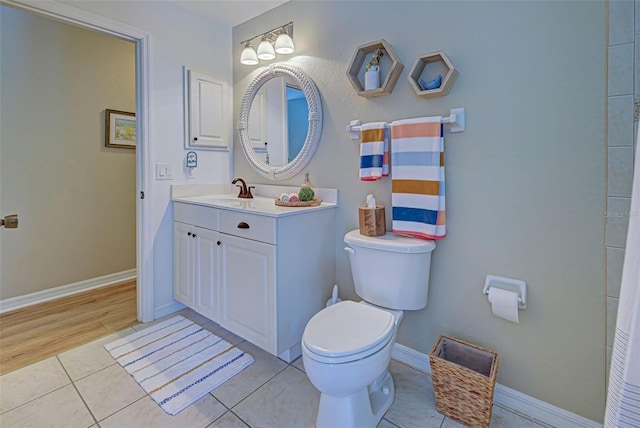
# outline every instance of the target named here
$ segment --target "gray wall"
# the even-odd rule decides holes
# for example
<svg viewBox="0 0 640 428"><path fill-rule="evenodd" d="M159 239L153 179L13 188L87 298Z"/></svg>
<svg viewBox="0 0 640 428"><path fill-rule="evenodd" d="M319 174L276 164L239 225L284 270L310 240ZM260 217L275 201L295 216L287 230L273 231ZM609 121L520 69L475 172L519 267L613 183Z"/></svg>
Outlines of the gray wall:
<svg viewBox="0 0 640 428"><path fill-rule="evenodd" d="M135 227L135 150L104 147L104 109L111 109L135 112L135 71L134 44L6 7L0 6L1 34L1 117L0 121L1 189L3 214L19 213L20 228L2 231L2 255L0 300L136 268Z"/></svg>
<svg viewBox="0 0 640 428"><path fill-rule="evenodd" d="M292 57L277 57L302 67L316 83L323 99L324 125L320 147L308 168L314 185L340 189L336 278L343 298L356 298L342 242L344 233L357 227L357 208L371 192L382 203L390 207L390 180L368 183L358 181L358 145L343 131L350 120L377 121L447 113L450 107L467 107L467 132L445 135L446 157L448 237L438 242L433 257L428 308L405 314L397 342L427 354L440 333L453 335L498 351L501 359L499 383L596 421L603 421L605 386L605 175L606 2L291 2L234 28L234 104L236 120L242 93L259 68L239 64L241 40L294 20L296 52ZM391 95L369 99L356 96L344 73L357 46L383 38L390 43L406 67ZM426 100L416 96L405 79L417 56L443 49L461 73L448 96ZM524 279L529 285L529 309L520 312L520 325L495 318L481 291L486 273ZM234 156L234 173L254 183L266 182L252 171L243 156ZM288 180L286 184L302 184L303 176Z"/></svg>

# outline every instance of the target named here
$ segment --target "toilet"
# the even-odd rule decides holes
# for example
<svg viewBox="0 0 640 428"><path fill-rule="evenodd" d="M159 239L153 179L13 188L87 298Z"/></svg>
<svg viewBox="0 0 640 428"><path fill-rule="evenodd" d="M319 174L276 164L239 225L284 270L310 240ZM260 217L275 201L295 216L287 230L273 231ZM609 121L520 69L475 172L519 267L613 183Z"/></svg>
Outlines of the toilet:
<svg viewBox="0 0 640 428"><path fill-rule="evenodd" d="M424 308L427 303L431 255L435 242L394 235L390 233L376 237L363 236L355 229L344 236L356 293L364 300L360 302L344 301L331 305L314 315L306 325L301 342L303 360L305 371L311 382L321 393L316 423L316 428L356 428L375 427L392 404L395 392L393 380L388 370L398 327L403 317L403 310L416 310Z"/></svg>

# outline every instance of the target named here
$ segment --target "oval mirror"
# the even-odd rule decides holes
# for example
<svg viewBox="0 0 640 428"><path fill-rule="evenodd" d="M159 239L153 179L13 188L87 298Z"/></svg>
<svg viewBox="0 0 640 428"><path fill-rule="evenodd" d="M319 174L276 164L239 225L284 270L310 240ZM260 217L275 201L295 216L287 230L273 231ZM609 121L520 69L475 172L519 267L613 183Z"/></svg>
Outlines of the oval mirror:
<svg viewBox="0 0 640 428"><path fill-rule="evenodd" d="M299 68L287 63L276 63L270 65L256 76L247 88L241 102L238 125L240 141L245 157L261 176L274 180L286 179L299 174L310 161L317 148L322 128L322 108L318 91L313 81Z"/></svg>

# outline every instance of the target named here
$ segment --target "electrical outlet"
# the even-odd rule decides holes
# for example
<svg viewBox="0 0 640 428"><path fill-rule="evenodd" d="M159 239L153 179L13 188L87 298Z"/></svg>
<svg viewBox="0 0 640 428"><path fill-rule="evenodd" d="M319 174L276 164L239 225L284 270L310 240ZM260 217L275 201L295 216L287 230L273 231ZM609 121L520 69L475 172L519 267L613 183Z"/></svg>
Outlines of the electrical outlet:
<svg viewBox="0 0 640 428"><path fill-rule="evenodd" d="M171 180L173 179L172 170L172 164L162 163L156 163L156 179L159 180Z"/></svg>

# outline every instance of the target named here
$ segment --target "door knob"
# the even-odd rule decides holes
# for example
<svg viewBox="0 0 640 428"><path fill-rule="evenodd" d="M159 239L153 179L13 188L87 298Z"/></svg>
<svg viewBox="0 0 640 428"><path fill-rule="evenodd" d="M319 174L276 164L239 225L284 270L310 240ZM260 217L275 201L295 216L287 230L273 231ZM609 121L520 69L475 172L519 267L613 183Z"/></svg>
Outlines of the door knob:
<svg viewBox="0 0 640 428"><path fill-rule="evenodd" d="M17 228L18 226L18 217L17 213L12 215L8 215L1 219L0 222L0 227L4 226L6 228Z"/></svg>

